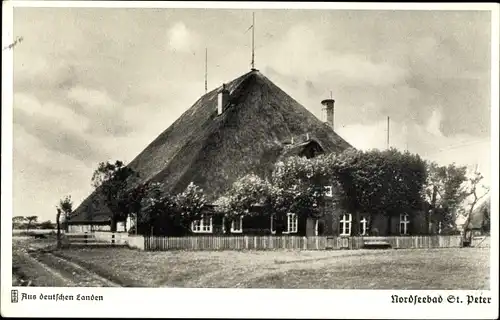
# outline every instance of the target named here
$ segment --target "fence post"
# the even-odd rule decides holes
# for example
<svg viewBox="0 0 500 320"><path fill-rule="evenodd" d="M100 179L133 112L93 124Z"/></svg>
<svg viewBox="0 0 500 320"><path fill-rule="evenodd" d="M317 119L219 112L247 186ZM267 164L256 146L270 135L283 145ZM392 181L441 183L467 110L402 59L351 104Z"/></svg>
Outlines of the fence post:
<svg viewBox="0 0 500 320"><path fill-rule="evenodd" d="M246 236L244 237L245 241L245 249L248 250L249 249L248 236Z"/></svg>
<svg viewBox="0 0 500 320"><path fill-rule="evenodd" d="M305 236L301 239L303 239L303 247L302 245L303 249L303 250L307 250L307 239Z"/></svg>
<svg viewBox="0 0 500 320"><path fill-rule="evenodd" d="M115 242L115 234L113 232L112 236L112 240L111 242L114 246Z"/></svg>
<svg viewBox="0 0 500 320"><path fill-rule="evenodd" d="M84 243L87 244L87 235L85 232L84 237Z"/></svg>

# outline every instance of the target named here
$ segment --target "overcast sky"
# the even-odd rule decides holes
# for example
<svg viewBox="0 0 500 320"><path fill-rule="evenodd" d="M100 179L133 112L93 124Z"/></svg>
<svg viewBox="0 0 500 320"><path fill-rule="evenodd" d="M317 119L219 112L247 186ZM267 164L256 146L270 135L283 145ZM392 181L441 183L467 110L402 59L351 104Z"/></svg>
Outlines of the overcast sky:
<svg viewBox="0 0 500 320"><path fill-rule="evenodd" d="M41 220L54 219L56 202L66 194L72 195L76 207L91 191L90 178L99 161L120 159L129 162L197 100L204 91L204 53L208 47L208 82L209 90L250 70L251 44L251 11L191 9L14 8L14 37L22 36L25 40L14 48L14 168L13 177L14 215L38 215ZM336 131L355 147L363 149L384 148L386 144L386 117L391 117L391 145L443 163L479 164L489 183L490 161L490 12L410 11L340 11L256 10L256 67L266 76L320 118L321 101L332 93L336 100L335 121Z"/></svg>

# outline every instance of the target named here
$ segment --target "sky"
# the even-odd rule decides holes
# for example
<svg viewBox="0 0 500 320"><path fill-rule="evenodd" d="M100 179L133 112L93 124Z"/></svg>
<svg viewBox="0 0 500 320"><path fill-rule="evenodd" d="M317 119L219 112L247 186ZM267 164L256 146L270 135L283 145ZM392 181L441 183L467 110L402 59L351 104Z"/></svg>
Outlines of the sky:
<svg viewBox="0 0 500 320"><path fill-rule="evenodd" d="M208 49L208 90L250 71L252 10L182 9L50 8L14 8L13 36L24 38L14 49L13 164L13 215L38 215L40 220L54 220L58 200L70 194L76 207L92 190L91 177L99 162L119 159L128 163L199 98L204 92L205 48ZM354 147L361 149L386 148L387 117L390 117L390 146L405 149L442 164L456 163L478 167L485 177L485 185L490 183L491 89L490 13L477 11L253 10L255 14L255 44L256 68L314 114L321 119L321 100L332 95L335 100L335 130Z"/></svg>

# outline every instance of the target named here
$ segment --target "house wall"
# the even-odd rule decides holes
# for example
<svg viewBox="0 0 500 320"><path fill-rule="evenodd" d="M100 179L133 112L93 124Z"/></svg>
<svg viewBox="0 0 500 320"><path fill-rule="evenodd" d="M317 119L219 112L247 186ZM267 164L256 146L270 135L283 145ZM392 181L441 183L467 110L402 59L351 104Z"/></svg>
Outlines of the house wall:
<svg viewBox="0 0 500 320"><path fill-rule="evenodd" d="M69 224L68 227L68 233L80 233L98 231L109 231L111 230L110 225L100 225L80 224Z"/></svg>
<svg viewBox="0 0 500 320"><path fill-rule="evenodd" d="M411 232L413 234L426 234L428 233L427 228L428 228L426 223L425 212L423 211L418 211L413 214L412 225Z"/></svg>
<svg viewBox="0 0 500 320"><path fill-rule="evenodd" d="M393 235L400 235L400 220L399 216L391 218L390 230L388 227L388 218L382 214L374 214L369 222L371 225L371 235L378 235L382 236ZM324 224L324 235L331 236L336 236L340 235L340 223L342 216L346 211L340 208L332 202L333 203L328 204L325 210L325 216L321 220ZM426 234L426 226L425 213L420 211L410 214L410 223L408 226L408 230L409 234ZM352 213L351 236L357 236L361 231L361 226L360 222L363 217L370 218L368 213L358 213L360 214Z"/></svg>
<svg viewBox="0 0 500 320"><path fill-rule="evenodd" d="M327 236L335 236L339 234L339 223L340 217L343 211L338 209L340 208L331 200L326 202L324 210L324 216L320 219L320 223L323 227L323 234Z"/></svg>
<svg viewBox="0 0 500 320"><path fill-rule="evenodd" d="M272 235L271 228L271 219L269 214L264 213L252 216L247 216L243 218L242 227L243 232L239 233L226 232L231 229L230 228L229 220L226 222L225 233L224 232L222 216L216 215L212 216L212 232L197 232L189 231L188 235L192 236L223 235L233 236L244 235L252 235L259 236ZM305 236L308 231L308 218L299 216L298 219L297 232L290 235ZM325 226L324 222L318 224L318 230L324 230ZM314 224L313 222L312 231L312 235L314 235ZM286 234L286 225L285 227L284 234Z"/></svg>
<svg viewBox="0 0 500 320"><path fill-rule="evenodd" d="M315 236L316 219L311 218L307 218L306 221L306 236Z"/></svg>
<svg viewBox="0 0 500 320"><path fill-rule="evenodd" d="M184 230L182 235L199 236L205 236L210 235L219 236L223 235L232 236L246 235L253 236L267 236L272 235L270 213L261 208L258 212L251 216L244 216L242 227L243 232L224 232L223 219L221 215L212 213L212 232L192 232L190 229L186 234ZM340 222L342 215L346 213L334 199L329 199L324 208L324 216L318 220L318 236L340 236ZM388 227L388 218L382 214L376 214L371 217L372 221L367 222L371 225L371 232L369 235L377 236L400 235L400 224L399 215L391 219L390 230ZM424 211L409 214L410 222L408 229L409 235L417 235L426 234L426 221ZM289 235L300 236L315 236L315 220L311 218L299 217L298 224L298 232ZM364 216L369 221L371 216L367 213L352 213L351 226L351 236L359 236L361 231L360 221ZM225 229L230 231L230 223L227 219ZM166 236L181 236L179 235L169 234Z"/></svg>
<svg viewBox="0 0 500 320"><path fill-rule="evenodd" d="M371 227L372 225L371 230L373 235L387 235L387 220L385 216L378 214L380 215L374 215L372 216Z"/></svg>

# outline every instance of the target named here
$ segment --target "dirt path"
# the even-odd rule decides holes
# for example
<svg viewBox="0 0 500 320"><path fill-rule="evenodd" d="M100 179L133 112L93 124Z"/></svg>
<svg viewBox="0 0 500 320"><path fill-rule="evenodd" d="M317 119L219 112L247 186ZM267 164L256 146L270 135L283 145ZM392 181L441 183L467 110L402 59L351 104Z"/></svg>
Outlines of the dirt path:
<svg viewBox="0 0 500 320"><path fill-rule="evenodd" d="M32 286L63 287L73 287L78 286L78 284L62 275L56 270L53 269L38 261L26 252L20 251L16 251L13 255L13 272L18 279L24 279L23 283L28 283Z"/></svg>
<svg viewBox="0 0 500 320"><path fill-rule="evenodd" d="M59 287L119 287L121 286L76 263L55 255L51 253L49 246L38 243L31 243L28 241L17 241L13 247L13 284L24 286Z"/></svg>
<svg viewBox="0 0 500 320"><path fill-rule="evenodd" d="M70 279L80 287L119 287L119 285L105 278L100 276L94 272L66 259L56 256L49 252L35 252L31 254L37 261L52 269L57 270L64 278Z"/></svg>

